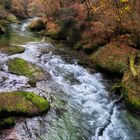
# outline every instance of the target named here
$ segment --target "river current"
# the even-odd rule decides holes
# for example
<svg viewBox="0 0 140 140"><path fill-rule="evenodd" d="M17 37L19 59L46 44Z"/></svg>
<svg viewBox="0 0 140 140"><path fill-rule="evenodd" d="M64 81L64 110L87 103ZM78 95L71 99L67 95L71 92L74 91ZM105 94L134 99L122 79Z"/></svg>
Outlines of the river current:
<svg viewBox="0 0 140 140"><path fill-rule="evenodd" d="M108 79L104 77L102 73L90 71L90 69L81 66L77 64L77 60L67 55L57 52L58 50L50 43L42 39L29 32L26 28L30 21L29 20L20 25L12 24L9 34L2 37L0 39L1 44L5 44L18 45L25 47L25 52L21 54L9 55L0 53L0 65L2 70L0 72L0 92L7 91L23 90L28 91L32 91L39 95L44 97L48 99L51 104L51 108L49 112L43 115L31 118L17 118L17 123L13 128L2 131L0 135L0 140L140 140L140 119L130 114L125 108L124 103L118 103L119 98L111 99L110 96L110 92L109 90L110 84ZM47 80L38 82L36 88L31 88L27 83L27 78L23 76L17 76L8 72L8 68L5 61L16 57L22 58L35 64L42 67L47 76Z"/></svg>

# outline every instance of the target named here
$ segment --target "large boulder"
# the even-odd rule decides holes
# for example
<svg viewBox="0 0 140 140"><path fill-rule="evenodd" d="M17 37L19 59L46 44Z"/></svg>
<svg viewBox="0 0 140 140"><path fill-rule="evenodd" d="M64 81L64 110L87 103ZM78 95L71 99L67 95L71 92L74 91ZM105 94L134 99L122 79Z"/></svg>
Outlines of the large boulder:
<svg viewBox="0 0 140 140"><path fill-rule="evenodd" d="M45 80L49 77L49 74L46 76L41 68L37 66L36 65L26 61L23 59L19 58L15 58L10 60L9 60L7 64L9 69L9 73L10 72L14 74L21 75L25 76L29 78L28 84L32 86L33 87L37 86L36 85L37 80L38 81Z"/></svg>
<svg viewBox="0 0 140 140"><path fill-rule="evenodd" d="M0 93L0 115L2 118L5 117L21 115L25 115L30 116L39 115L39 114L44 112L48 110L49 108L49 102L45 99L44 98L37 95L31 92L20 91L16 91L14 92L4 93Z"/></svg>
<svg viewBox="0 0 140 140"><path fill-rule="evenodd" d="M38 19L37 20L33 20L28 26L28 28L32 31L37 31L38 32L39 31L47 29L46 28L46 26L44 22L42 21L44 20Z"/></svg>
<svg viewBox="0 0 140 140"><path fill-rule="evenodd" d="M28 77L30 79L34 79L38 81L43 80L44 80L46 76L45 75L43 72L43 70L34 64L31 63L24 60L25 59L19 58L15 58L8 61L8 67L10 72L14 74L21 75Z"/></svg>
<svg viewBox="0 0 140 140"><path fill-rule="evenodd" d="M96 52L91 56L91 62L92 60L94 64L95 62L95 65L110 72L114 72L122 74L128 67L129 62L128 59L131 54L135 54L137 51L136 49L132 48L127 45L119 44L115 42L113 43L107 44L106 46L102 47Z"/></svg>
<svg viewBox="0 0 140 140"><path fill-rule="evenodd" d="M25 48L20 46L0 46L0 51L7 54L11 55L14 54L23 53L25 50Z"/></svg>
<svg viewBox="0 0 140 140"><path fill-rule="evenodd" d="M138 75L138 77L136 78L134 78L130 70L129 69L126 71L125 71L122 83L122 92L124 96L124 98L126 105L130 111L131 110L132 112L139 113L140 115L140 66L135 66L135 70L137 71Z"/></svg>

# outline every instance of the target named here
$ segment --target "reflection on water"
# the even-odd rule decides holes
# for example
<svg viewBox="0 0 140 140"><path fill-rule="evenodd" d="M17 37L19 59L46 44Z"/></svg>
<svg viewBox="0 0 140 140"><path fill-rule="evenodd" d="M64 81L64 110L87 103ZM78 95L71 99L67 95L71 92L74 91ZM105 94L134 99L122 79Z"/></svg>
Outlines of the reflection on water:
<svg viewBox="0 0 140 140"><path fill-rule="evenodd" d="M22 43L22 45L27 43L28 42L33 42L33 41L35 42L40 40L42 38L40 37L36 34L32 33L27 30L26 30L29 23L27 21L23 21L25 22L21 25L18 25L18 27L16 23L10 25L6 34L2 35L0 38L0 44L7 45L11 45L16 44L21 45Z"/></svg>

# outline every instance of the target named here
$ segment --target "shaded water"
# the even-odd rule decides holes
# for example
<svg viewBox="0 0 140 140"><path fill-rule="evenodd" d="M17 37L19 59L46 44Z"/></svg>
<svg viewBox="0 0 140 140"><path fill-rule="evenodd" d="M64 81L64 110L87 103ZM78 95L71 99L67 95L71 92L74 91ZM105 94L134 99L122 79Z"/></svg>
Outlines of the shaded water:
<svg viewBox="0 0 140 140"><path fill-rule="evenodd" d="M51 103L51 110L46 114L37 117L24 119L22 118L18 118L15 127L11 129L3 131L0 136L1 140L17 139L18 140L140 140L140 119L133 116L128 112L124 108L122 103L116 103L117 97L115 100L111 100L108 95L109 93L108 89L110 82L106 79L105 79L101 73L94 73L89 70L78 65L75 59L63 54L55 53L57 51L54 46L49 43L45 42L41 42L42 39L37 37L33 34L27 31L26 28L28 22L21 25L12 24L12 29L9 33L9 37L3 36L0 40L1 43L16 44L20 44L27 50L23 53L9 56L5 54L0 53L0 63L2 71L0 71L0 91L9 91L20 90L33 91L37 94L42 96L48 99ZM8 73L8 69L6 65L6 61L15 57L19 57L36 64L43 68L46 74L51 76L45 81L38 82L36 88L31 88L27 83L27 78L23 76L18 76Z"/></svg>

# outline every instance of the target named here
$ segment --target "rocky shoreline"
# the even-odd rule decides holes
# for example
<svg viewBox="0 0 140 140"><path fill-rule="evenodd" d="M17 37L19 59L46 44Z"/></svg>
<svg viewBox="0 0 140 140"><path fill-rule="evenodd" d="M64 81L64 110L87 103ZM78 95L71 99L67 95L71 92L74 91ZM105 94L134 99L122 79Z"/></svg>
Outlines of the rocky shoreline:
<svg viewBox="0 0 140 140"><path fill-rule="evenodd" d="M16 121L16 117L31 117L37 115L39 115L48 111L50 107L50 104L45 98L35 94L36 93L31 92L23 91L25 90L21 90L19 91L5 92L1 92L0 95L0 121L1 119L0 125L0 129L7 128L11 127L11 126L15 125ZM25 76L29 79L28 80L27 82L30 87L36 87L36 82L41 80L45 80L46 77L42 69L36 66L36 65L26 61L23 59L19 58L15 58L7 61L7 64L9 72L10 73L20 76ZM10 55L19 54L24 52L25 50L25 48L18 46L1 46L0 48L0 52L3 53Z"/></svg>
<svg viewBox="0 0 140 140"><path fill-rule="evenodd" d="M129 61L130 56L134 55L135 57L134 64L134 68L138 74L139 75L139 62L138 64L139 58L139 51L135 46L135 42L134 37L133 37L129 34L123 34L125 35L121 35L116 38L112 39L108 44L96 48L90 56L88 53L86 59L82 59L84 60L78 63L83 65L87 65L91 67L96 67L97 69L101 69L105 72L110 73L113 75L121 75L120 81L121 80L122 81L120 85L121 89L121 94L123 94L124 100L129 110L135 113L140 113L140 97L138 92L139 86L139 76L137 78L133 77L133 74L130 69L130 59ZM45 36L47 36L46 35L60 43L60 47L61 45L62 40L63 41L59 36L59 32L58 27L54 26L53 25L54 29L50 27L50 21L47 25L47 22L44 22L44 25L38 24L41 19L37 19L32 22L28 27L30 30L39 32L40 33ZM79 50L75 50L80 56ZM44 32L44 26L46 26L46 30ZM87 61L89 62L87 64L86 60ZM68 44L64 45L67 46L67 45ZM43 19L42 22L43 24ZM54 24L56 23L51 23ZM31 29L33 28L34 30Z"/></svg>

